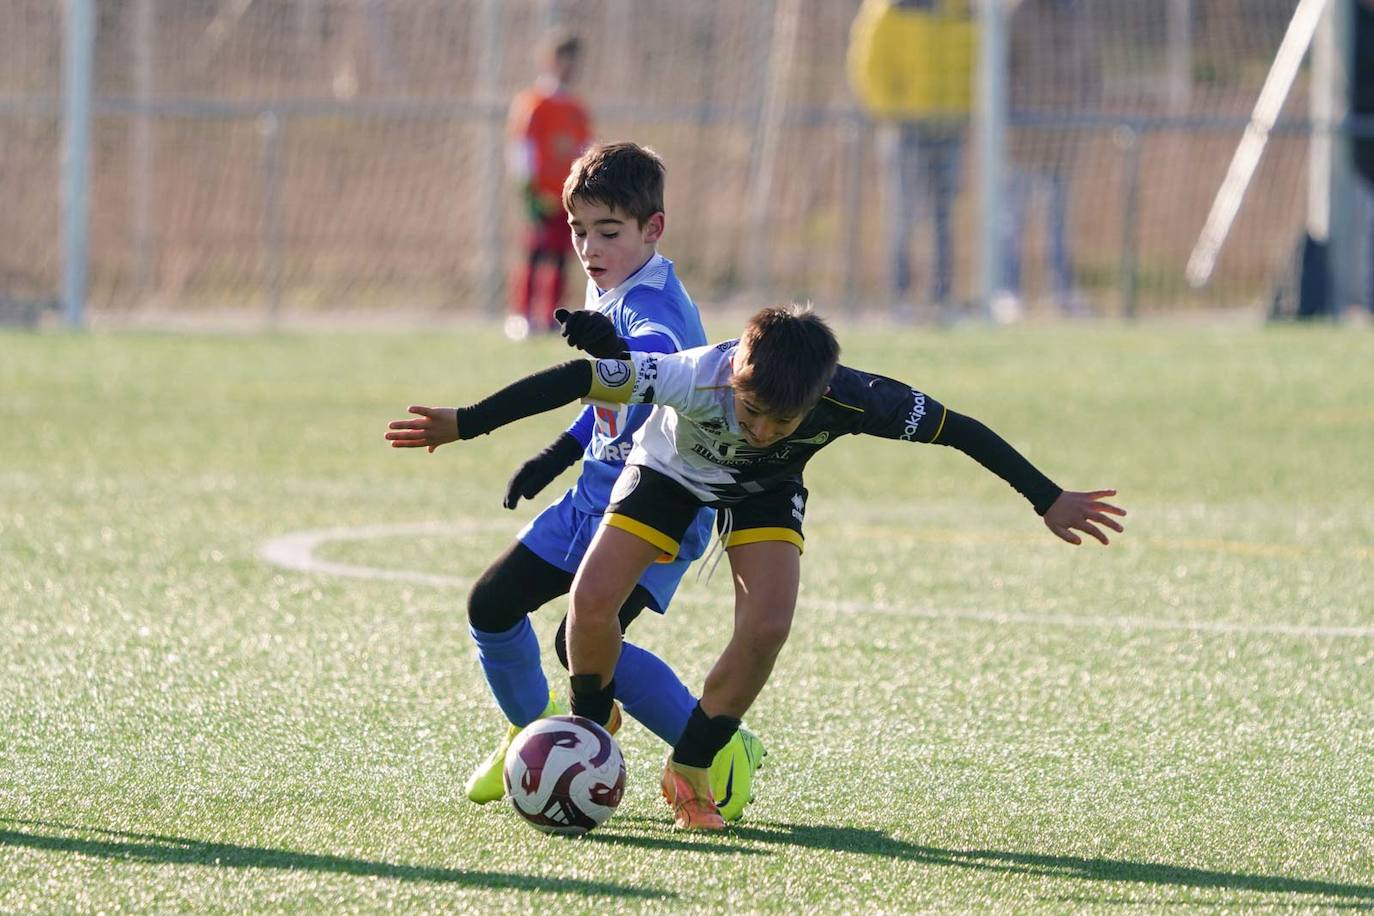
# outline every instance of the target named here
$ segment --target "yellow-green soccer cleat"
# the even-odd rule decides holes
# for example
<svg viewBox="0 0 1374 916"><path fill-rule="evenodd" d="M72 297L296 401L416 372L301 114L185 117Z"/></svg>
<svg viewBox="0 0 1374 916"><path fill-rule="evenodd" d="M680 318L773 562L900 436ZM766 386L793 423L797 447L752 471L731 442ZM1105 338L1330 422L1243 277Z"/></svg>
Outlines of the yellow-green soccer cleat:
<svg viewBox="0 0 1374 916"><path fill-rule="evenodd" d="M720 814L724 820L732 822L740 820L747 805L753 801L753 776L761 767L766 751L761 739L742 725L722 750L715 756L709 769L712 792Z"/></svg>
<svg viewBox="0 0 1374 916"><path fill-rule="evenodd" d="M492 752L470 775L465 786L467 797L473 802L480 804L501 800L505 795L503 772L507 752L518 734L522 731L522 727L511 724L501 742ZM564 714L565 708L551 691L549 701L539 718Z"/></svg>

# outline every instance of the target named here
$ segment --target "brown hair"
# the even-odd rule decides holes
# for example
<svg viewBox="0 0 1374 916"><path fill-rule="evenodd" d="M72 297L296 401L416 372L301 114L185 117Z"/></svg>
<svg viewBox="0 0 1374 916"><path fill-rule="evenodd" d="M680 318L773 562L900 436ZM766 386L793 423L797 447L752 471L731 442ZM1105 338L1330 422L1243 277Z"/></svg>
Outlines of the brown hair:
<svg viewBox="0 0 1374 916"><path fill-rule="evenodd" d="M820 399L828 388L838 362L839 344L826 322L808 307L792 304L787 306L765 308L752 317L739 341L746 351L747 365L735 367L733 386L737 393L750 398L774 417L795 417L808 412Z"/></svg>
<svg viewBox="0 0 1374 916"><path fill-rule="evenodd" d="M662 160L654 151L631 142L620 142L592 146L573 163L564 185L562 199L565 209L571 212L576 200L600 204L634 218L642 226L651 216L664 210L663 201L665 170Z"/></svg>

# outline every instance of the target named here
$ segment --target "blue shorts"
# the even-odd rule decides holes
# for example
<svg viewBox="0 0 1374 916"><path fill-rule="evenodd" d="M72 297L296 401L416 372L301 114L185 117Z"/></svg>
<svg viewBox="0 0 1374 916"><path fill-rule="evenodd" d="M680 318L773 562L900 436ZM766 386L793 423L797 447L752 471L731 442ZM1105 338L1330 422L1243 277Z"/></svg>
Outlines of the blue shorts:
<svg viewBox="0 0 1374 916"><path fill-rule="evenodd" d="M524 527L517 536L518 540L543 560L560 569L575 573L602 520L602 515L584 512L573 505L573 493L570 489L558 502L550 505ZM651 596L650 608L661 614L665 612L682 578L699 550L690 557L652 564L638 580Z"/></svg>

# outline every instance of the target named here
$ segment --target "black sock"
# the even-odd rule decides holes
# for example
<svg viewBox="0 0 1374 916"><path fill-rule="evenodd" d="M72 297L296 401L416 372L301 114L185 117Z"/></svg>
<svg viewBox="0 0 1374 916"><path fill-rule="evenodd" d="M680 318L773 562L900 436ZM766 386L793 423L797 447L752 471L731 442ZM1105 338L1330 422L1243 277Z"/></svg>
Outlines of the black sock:
<svg viewBox="0 0 1374 916"><path fill-rule="evenodd" d="M715 756L731 739L740 726L741 719L725 716L708 717L698 703L692 712L687 725L673 752L673 760L682 765L704 768L709 767Z"/></svg>
<svg viewBox="0 0 1374 916"><path fill-rule="evenodd" d="M614 699L614 679L610 680L605 686L601 686L599 675L572 675L570 679L571 687L571 705L573 715L584 717L603 726L609 723Z"/></svg>

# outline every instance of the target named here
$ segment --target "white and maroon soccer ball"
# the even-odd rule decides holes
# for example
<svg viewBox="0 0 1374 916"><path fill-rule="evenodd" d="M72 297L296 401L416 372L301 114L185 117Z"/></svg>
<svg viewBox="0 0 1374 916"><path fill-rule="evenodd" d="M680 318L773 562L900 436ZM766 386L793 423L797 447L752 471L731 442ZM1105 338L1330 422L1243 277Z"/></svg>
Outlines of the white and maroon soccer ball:
<svg viewBox="0 0 1374 916"><path fill-rule="evenodd" d="M538 720L521 731L507 752L503 773L506 794L515 810L535 828L548 833L579 836L607 821L620 802L625 784L625 769L622 754L615 740L605 729L585 717L555 716Z"/></svg>

